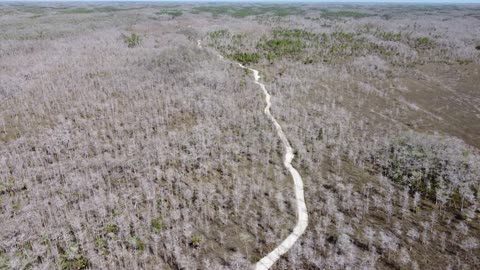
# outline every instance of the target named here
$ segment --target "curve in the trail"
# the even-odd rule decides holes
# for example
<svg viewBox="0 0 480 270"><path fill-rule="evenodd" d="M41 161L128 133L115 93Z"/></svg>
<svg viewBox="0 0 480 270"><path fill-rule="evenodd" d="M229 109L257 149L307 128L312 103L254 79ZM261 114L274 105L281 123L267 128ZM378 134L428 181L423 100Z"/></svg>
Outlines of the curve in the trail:
<svg viewBox="0 0 480 270"><path fill-rule="evenodd" d="M294 157L293 150L282 128L271 113L270 111L271 103L271 96L263 83L259 82L260 77L258 71L252 68L246 67L242 64L238 64L241 68L249 70L253 72L255 82L262 89L265 96L266 106L264 112L274 125L278 135L286 151L284 158L284 166L290 173L293 179L297 208L297 222L292 232L276 248L256 263L255 268L257 270L264 270L268 269L284 254L289 250L304 232L308 225L308 215L304 197L303 181L297 170L293 167L291 163ZM197 42L198 47L201 48L201 42L199 39ZM218 56L223 59L221 55Z"/></svg>

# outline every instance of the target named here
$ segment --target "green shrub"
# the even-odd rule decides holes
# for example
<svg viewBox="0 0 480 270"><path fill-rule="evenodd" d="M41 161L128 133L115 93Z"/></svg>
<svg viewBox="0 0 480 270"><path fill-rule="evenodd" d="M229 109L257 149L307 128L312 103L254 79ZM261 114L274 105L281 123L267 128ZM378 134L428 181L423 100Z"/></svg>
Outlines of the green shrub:
<svg viewBox="0 0 480 270"><path fill-rule="evenodd" d="M271 52L266 52L265 54L265 58L270 62L272 63L274 60L278 58L279 57L275 54Z"/></svg>
<svg viewBox="0 0 480 270"><path fill-rule="evenodd" d="M237 52L229 55L227 56L232 59L245 65L252 63L258 63L261 57L260 56L258 53L251 53L241 52Z"/></svg>
<svg viewBox="0 0 480 270"><path fill-rule="evenodd" d="M383 40L390 41L394 41L398 42L401 41L402 37L402 35L403 34L399 33L384 32L380 34L380 36Z"/></svg>
<svg viewBox="0 0 480 270"><path fill-rule="evenodd" d="M101 237L99 237L95 239L95 246L96 250L100 252L104 255L108 255L109 254L107 241L103 238Z"/></svg>
<svg viewBox="0 0 480 270"><path fill-rule="evenodd" d="M210 32L208 34L211 39L217 39L223 37L228 37L229 35L229 34L228 30L222 29L220 30L218 30Z"/></svg>
<svg viewBox="0 0 480 270"><path fill-rule="evenodd" d="M341 32L333 32L331 35L331 37L340 42L353 42L354 40L354 36L356 36L352 33L343 32L339 31Z"/></svg>
<svg viewBox="0 0 480 270"><path fill-rule="evenodd" d="M87 269L89 264L88 260L83 256L79 256L72 259L69 259L63 256L61 259L61 269L64 270L80 270Z"/></svg>
<svg viewBox="0 0 480 270"><path fill-rule="evenodd" d="M9 269L9 259L7 255L6 255L4 250L1 247L0 249L0 269Z"/></svg>
<svg viewBox="0 0 480 270"><path fill-rule="evenodd" d="M457 59L456 62L461 65L466 65L471 63L474 61L471 59Z"/></svg>
<svg viewBox="0 0 480 270"><path fill-rule="evenodd" d="M119 231L119 229L117 225L115 224L107 224L105 227L105 231L107 234L110 233L117 234Z"/></svg>
<svg viewBox="0 0 480 270"><path fill-rule="evenodd" d="M129 239L129 243L133 249L134 248L136 250L143 251L145 249L145 245L143 241L138 237L136 236L134 236Z"/></svg>
<svg viewBox="0 0 480 270"><path fill-rule="evenodd" d="M314 33L301 29L274 29L272 32L273 37L276 38L301 39L308 40L318 40L318 35Z"/></svg>
<svg viewBox="0 0 480 270"><path fill-rule="evenodd" d="M437 44L433 40L427 37L419 37L421 38L417 38L414 40L414 44L415 48L432 48Z"/></svg>
<svg viewBox="0 0 480 270"><path fill-rule="evenodd" d="M158 232L162 230L163 229L163 225L161 217L156 217L158 218L152 219L151 224L151 226L155 232Z"/></svg>
<svg viewBox="0 0 480 270"><path fill-rule="evenodd" d="M196 247L200 246L202 240L200 236L196 235L195 234L192 238L191 243L192 246Z"/></svg>
<svg viewBox="0 0 480 270"><path fill-rule="evenodd" d="M131 33L131 35L129 36L123 35L124 41L130 49L140 44L140 36L135 33Z"/></svg>
<svg viewBox="0 0 480 270"><path fill-rule="evenodd" d="M60 249L61 253L60 261L61 269L64 270L80 270L87 269L89 266L89 262L84 255L82 255L81 251L78 245L74 244L70 245L68 249L64 251Z"/></svg>

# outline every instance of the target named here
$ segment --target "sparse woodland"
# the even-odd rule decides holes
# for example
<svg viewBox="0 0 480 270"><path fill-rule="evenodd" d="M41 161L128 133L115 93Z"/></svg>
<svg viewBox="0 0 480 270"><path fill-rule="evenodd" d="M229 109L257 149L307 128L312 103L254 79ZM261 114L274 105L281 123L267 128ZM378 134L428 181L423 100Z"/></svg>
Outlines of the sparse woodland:
<svg viewBox="0 0 480 270"><path fill-rule="evenodd" d="M255 67L272 96L272 112L282 126L295 152L294 164L304 179L309 221L307 231L294 246L272 269L480 269L480 260L480 58L480 6L338 5L241 5L79 4L23 4L1 3L0 8L0 208L0 269L249 269L288 235L295 224L295 199L290 178L282 163L283 148L270 121L264 116L264 96L249 73L228 60Z"/></svg>

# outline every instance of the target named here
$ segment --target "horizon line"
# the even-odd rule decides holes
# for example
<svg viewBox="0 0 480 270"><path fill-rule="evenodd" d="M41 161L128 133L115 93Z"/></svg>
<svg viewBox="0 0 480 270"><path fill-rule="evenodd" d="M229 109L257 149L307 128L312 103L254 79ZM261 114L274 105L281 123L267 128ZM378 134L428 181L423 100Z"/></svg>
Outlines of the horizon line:
<svg viewBox="0 0 480 270"><path fill-rule="evenodd" d="M175 3L181 2L184 3L209 3L207 4L224 3L273 3L305 4L312 3L327 3L350 4L451 4L455 5L460 4L480 4L480 0L464 0L457 1L449 0L392 0L388 1L372 0L303 0L301 1L283 0L210 0L0 0L0 2L7 3L16 3L20 2L29 3L92 3L96 2L113 3L123 3L127 2L136 3L150 2Z"/></svg>

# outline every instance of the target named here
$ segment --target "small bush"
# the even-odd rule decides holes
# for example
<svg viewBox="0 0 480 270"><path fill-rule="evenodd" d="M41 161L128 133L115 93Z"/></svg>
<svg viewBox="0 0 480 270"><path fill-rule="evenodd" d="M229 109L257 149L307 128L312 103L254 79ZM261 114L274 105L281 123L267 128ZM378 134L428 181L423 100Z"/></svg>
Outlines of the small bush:
<svg viewBox="0 0 480 270"><path fill-rule="evenodd" d="M194 247L199 247L202 239L201 238L200 236L196 235L195 235L192 237L191 244Z"/></svg>
<svg viewBox="0 0 480 270"><path fill-rule="evenodd" d="M105 227L105 231L107 234L110 233L117 234L119 231L119 229L117 225L115 224L107 224Z"/></svg>
<svg viewBox="0 0 480 270"><path fill-rule="evenodd" d="M141 40L139 35L138 35L135 33L131 33L131 35L129 36L123 35L124 41L130 49L131 48L132 48L139 45Z"/></svg>
<svg viewBox="0 0 480 270"><path fill-rule="evenodd" d="M104 255L108 255L109 254L107 241L103 238L101 237L99 237L95 239L95 246L96 250L100 252Z"/></svg>
<svg viewBox="0 0 480 270"><path fill-rule="evenodd" d="M63 252L62 252L60 264L61 264L61 269L64 270L80 270L87 269L89 266L89 262L84 255L81 254L81 251L78 245L74 244L68 248L68 249Z"/></svg>
<svg viewBox="0 0 480 270"><path fill-rule="evenodd" d="M130 246L136 250L143 251L145 249L145 245L144 243L139 237L135 236L129 239L129 244L132 245Z"/></svg>
<svg viewBox="0 0 480 270"><path fill-rule="evenodd" d="M87 269L89 264L88 260L83 256L79 256L72 259L69 259L65 257L62 257L61 262L61 269L64 270L80 270Z"/></svg>
<svg viewBox="0 0 480 270"><path fill-rule="evenodd" d="M162 230L163 229L163 225L161 217L158 217L154 219L151 222L151 226L155 232L158 232Z"/></svg>

